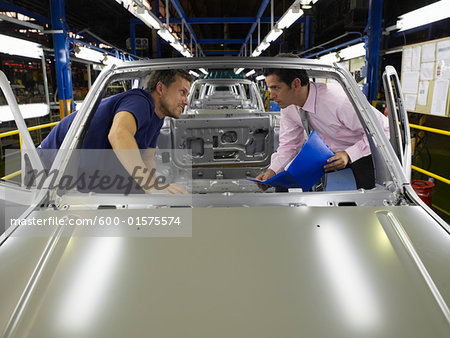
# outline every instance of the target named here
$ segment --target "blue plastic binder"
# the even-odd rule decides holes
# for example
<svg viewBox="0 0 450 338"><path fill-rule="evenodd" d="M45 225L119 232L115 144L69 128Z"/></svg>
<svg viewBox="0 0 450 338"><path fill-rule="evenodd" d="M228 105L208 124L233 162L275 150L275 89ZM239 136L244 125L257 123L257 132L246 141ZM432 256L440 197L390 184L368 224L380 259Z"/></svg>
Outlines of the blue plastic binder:
<svg viewBox="0 0 450 338"><path fill-rule="evenodd" d="M284 189L293 188L301 188L305 191L309 191L321 178L325 174L323 166L327 164L327 160L334 155L334 154L320 137L314 129L305 144L286 170L265 181L261 181L253 178L246 178L249 180L260 183Z"/></svg>

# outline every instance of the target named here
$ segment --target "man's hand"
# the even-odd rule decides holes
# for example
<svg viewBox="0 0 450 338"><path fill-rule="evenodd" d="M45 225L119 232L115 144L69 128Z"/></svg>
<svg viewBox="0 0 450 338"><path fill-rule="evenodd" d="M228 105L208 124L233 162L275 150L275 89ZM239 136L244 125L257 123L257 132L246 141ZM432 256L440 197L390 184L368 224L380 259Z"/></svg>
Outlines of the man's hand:
<svg viewBox="0 0 450 338"><path fill-rule="evenodd" d="M344 169L347 165L349 163L350 159L348 155L345 151L341 151L343 152L337 152L334 156L330 157L327 161L328 164L324 166L325 172L329 172L330 171Z"/></svg>
<svg viewBox="0 0 450 338"><path fill-rule="evenodd" d="M269 169L266 169L268 170L263 173L262 173L255 178L262 181L263 181L267 180L276 175L276 174L273 170ZM269 186L264 184L258 183L255 182L259 188L263 191L267 190Z"/></svg>

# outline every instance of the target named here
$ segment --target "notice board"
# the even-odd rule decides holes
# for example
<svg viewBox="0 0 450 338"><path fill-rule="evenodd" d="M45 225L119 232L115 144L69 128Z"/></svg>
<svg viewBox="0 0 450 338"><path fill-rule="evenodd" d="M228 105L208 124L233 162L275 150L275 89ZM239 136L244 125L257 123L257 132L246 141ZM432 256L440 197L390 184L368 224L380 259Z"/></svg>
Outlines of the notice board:
<svg viewBox="0 0 450 338"><path fill-rule="evenodd" d="M449 117L450 97L450 38L445 38L404 46L402 52L402 58L401 79L404 103L407 111L433 115L445 117Z"/></svg>

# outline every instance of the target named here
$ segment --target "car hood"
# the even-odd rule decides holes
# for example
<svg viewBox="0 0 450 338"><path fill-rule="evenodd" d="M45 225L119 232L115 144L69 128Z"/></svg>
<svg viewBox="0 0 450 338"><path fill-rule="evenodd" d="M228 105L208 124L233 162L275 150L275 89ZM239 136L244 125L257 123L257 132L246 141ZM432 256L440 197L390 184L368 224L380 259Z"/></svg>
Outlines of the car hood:
<svg viewBox="0 0 450 338"><path fill-rule="evenodd" d="M192 236L168 237L60 237L54 240L43 237L11 236L0 248L0 297L1 301L0 328L15 336L76 337L121 337L125 336L186 337L273 337L277 336L334 337L447 337L450 331L449 323L445 316L445 302L450 303L449 269L450 239L439 227L422 229L428 215L419 207L296 207L192 208ZM55 215L71 217L109 216L132 217L140 213L158 215L158 210L139 210L54 211ZM32 217L47 217L45 213L35 212ZM40 266L38 273L31 278L36 265ZM401 237L402 230L408 234L406 239ZM420 263L424 263L428 269L421 269ZM168 209L176 215L177 209Z"/></svg>

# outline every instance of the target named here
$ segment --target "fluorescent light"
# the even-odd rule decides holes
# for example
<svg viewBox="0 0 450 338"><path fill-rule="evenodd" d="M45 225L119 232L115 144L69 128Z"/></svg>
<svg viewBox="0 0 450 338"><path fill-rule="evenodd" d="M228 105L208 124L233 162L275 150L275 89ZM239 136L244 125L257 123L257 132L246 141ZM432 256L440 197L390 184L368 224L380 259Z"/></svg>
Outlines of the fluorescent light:
<svg viewBox="0 0 450 338"><path fill-rule="evenodd" d="M185 49L182 51L181 50L181 54L186 57L192 57L192 55L189 50Z"/></svg>
<svg viewBox="0 0 450 338"><path fill-rule="evenodd" d="M267 49L270 45L270 43L269 43L264 40L258 45L257 49L261 51L261 52Z"/></svg>
<svg viewBox="0 0 450 338"><path fill-rule="evenodd" d="M261 51L257 48L252 52L251 56L255 57L260 55L262 52L263 51Z"/></svg>
<svg viewBox="0 0 450 338"><path fill-rule="evenodd" d="M32 42L0 34L0 52L13 55L17 55L26 57L39 59L43 56L43 52L42 48L39 44Z"/></svg>
<svg viewBox="0 0 450 338"><path fill-rule="evenodd" d="M246 76L247 77L248 77L256 73L254 69L253 69L244 75Z"/></svg>
<svg viewBox="0 0 450 338"><path fill-rule="evenodd" d="M122 60L112 56L108 55L103 61L104 64L108 66L114 64L118 64L124 61L122 61Z"/></svg>
<svg viewBox="0 0 450 338"><path fill-rule="evenodd" d="M196 72L191 70L190 69L189 73L194 76L197 77L201 76Z"/></svg>
<svg viewBox="0 0 450 338"><path fill-rule="evenodd" d="M170 43L174 43L176 40L176 39L172 34L170 31L165 28L163 28L157 31L157 32L161 37L162 38L166 41Z"/></svg>
<svg viewBox="0 0 450 338"><path fill-rule="evenodd" d="M303 10L301 10L299 5L298 3L294 3L283 15L277 23L276 25L278 29L284 29L289 27L299 18L303 15Z"/></svg>
<svg viewBox="0 0 450 338"><path fill-rule="evenodd" d="M95 50L88 48L80 46L78 46L75 52L75 55L79 58L89 61L100 63L104 60L104 54Z"/></svg>
<svg viewBox="0 0 450 338"><path fill-rule="evenodd" d="M397 28L401 31L407 30L437 21L445 19L449 17L450 0L442 0L426 6L422 7L418 9L399 16L399 20L397 22Z"/></svg>
<svg viewBox="0 0 450 338"><path fill-rule="evenodd" d="M199 69L203 74L207 75L209 73L203 68L199 68Z"/></svg>
<svg viewBox="0 0 450 338"><path fill-rule="evenodd" d="M269 43L276 40L283 32L281 29L278 29L274 27L266 36L264 40Z"/></svg>
<svg viewBox="0 0 450 338"><path fill-rule="evenodd" d="M334 63L339 61L338 57L337 59L336 53L330 53L319 57L319 60L323 62L330 63Z"/></svg>
<svg viewBox="0 0 450 338"><path fill-rule="evenodd" d="M352 59L363 56L366 54L365 46L364 41L360 43L352 46L350 46L339 51L339 55L343 60L347 60Z"/></svg>
<svg viewBox="0 0 450 338"><path fill-rule="evenodd" d="M172 46L172 47L181 53L183 51L184 51L185 48L179 43L180 42L176 40L175 42L169 44Z"/></svg>
<svg viewBox="0 0 450 338"><path fill-rule="evenodd" d="M257 79L255 80L260 81L265 79L265 76L264 75L260 75L255 78Z"/></svg>
<svg viewBox="0 0 450 338"><path fill-rule="evenodd" d="M44 116L49 114L50 109L48 105L43 103L35 103L31 104L22 104L18 105L21 113L24 119ZM0 106L0 123L10 121L14 121L14 117L10 108L7 104L3 106Z"/></svg>
<svg viewBox="0 0 450 338"><path fill-rule="evenodd" d="M239 74L245 69L243 68L239 68L236 72L235 70L235 74Z"/></svg>
<svg viewBox="0 0 450 338"><path fill-rule="evenodd" d="M161 22L150 12L144 7L138 6L135 15L148 26L149 26L154 29L160 29L161 27Z"/></svg>

